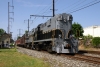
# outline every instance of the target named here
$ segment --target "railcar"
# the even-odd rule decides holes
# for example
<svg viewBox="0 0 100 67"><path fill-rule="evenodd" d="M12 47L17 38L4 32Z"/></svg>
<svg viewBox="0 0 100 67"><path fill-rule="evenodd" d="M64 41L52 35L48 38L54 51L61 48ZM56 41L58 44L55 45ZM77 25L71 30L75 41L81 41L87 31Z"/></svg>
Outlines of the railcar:
<svg viewBox="0 0 100 67"><path fill-rule="evenodd" d="M26 47L25 44L25 34L21 37L20 41L21 39L21 45L20 43L21 47Z"/></svg>
<svg viewBox="0 0 100 67"><path fill-rule="evenodd" d="M16 42L15 42L17 46L23 47L27 47L25 45L25 33L23 36L16 40Z"/></svg>
<svg viewBox="0 0 100 67"><path fill-rule="evenodd" d="M18 47L19 46L21 45L21 40L19 39L17 39L15 43Z"/></svg>

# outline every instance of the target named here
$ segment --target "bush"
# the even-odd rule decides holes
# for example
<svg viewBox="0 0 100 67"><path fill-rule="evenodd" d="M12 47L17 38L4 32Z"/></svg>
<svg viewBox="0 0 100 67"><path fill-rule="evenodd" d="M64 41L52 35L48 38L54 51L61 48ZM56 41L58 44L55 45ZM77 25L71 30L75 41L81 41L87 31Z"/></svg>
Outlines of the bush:
<svg viewBox="0 0 100 67"><path fill-rule="evenodd" d="M82 40L83 38L84 41L83 42L85 47L91 47L92 39L93 37L90 35L86 35L88 36L83 36Z"/></svg>
<svg viewBox="0 0 100 67"><path fill-rule="evenodd" d="M93 45L92 43L92 45L95 47L100 47L100 37L94 37L92 40Z"/></svg>
<svg viewBox="0 0 100 67"><path fill-rule="evenodd" d="M83 36L83 39L90 39L94 38L90 35L86 35L88 36Z"/></svg>

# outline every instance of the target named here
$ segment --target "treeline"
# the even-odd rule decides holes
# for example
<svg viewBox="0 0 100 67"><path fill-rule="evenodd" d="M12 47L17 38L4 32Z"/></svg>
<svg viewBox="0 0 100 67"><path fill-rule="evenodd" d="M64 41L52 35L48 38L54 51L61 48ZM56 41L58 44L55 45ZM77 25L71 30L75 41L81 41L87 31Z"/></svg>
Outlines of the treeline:
<svg viewBox="0 0 100 67"><path fill-rule="evenodd" d="M1 28L0 28L0 36L5 33L7 32L3 29Z"/></svg>
<svg viewBox="0 0 100 67"><path fill-rule="evenodd" d="M76 38L81 38L84 46L87 47L89 47L100 48L100 37L92 37L91 35L85 36L83 36L84 31L82 26L81 25L81 24L74 22L72 25L72 31Z"/></svg>

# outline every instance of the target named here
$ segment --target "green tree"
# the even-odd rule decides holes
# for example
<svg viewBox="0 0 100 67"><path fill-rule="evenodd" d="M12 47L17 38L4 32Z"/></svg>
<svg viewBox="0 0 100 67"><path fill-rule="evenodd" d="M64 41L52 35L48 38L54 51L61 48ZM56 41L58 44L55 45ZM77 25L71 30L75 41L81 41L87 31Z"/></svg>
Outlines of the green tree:
<svg viewBox="0 0 100 67"><path fill-rule="evenodd" d="M72 31L75 36L75 37L79 37L83 36L84 31L82 26L78 23L74 22L72 25Z"/></svg>
<svg viewBox="0 0 100 67"><path fill-rule="evenodd" d="M28 34L28 31L26 29L25 34Z"/></svg>
<svg viewBox="0 0 100 67"><path fill-rule="evenodd" d="M25 36L28 36L28 31L26 29L25 34Z"/></svg>
<svg viewBox="0 0 100 67"><path fill-rule="evenodd" d="M21 38L19 35L17 38L17 40Z"/></svg>
<svg viewBox="0 0 100 67"><path fill-rule="evenodd" d="M0 28L0 36L5 33L4 29Z"/></svg>
<svg viewBox="0 0 100 67"><path fill-rule="evenodd" d="M100 37L94 37L92 40L93 45L92 43L92 45L95 47L100 48Z"/></svg>

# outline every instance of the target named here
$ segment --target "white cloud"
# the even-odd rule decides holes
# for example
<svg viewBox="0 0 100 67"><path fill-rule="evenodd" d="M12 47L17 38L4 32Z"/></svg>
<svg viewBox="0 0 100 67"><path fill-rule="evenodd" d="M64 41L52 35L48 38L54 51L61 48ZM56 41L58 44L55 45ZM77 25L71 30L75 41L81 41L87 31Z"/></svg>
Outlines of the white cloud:
<svg viewBox="0 0 100 67"><path fill-rule="evenodd" d="M45 5L35 4L31 2L23 0L15 0L18 2L22 4L22 6L29 7L41 7L48 6L50 5Z"/></svg>

